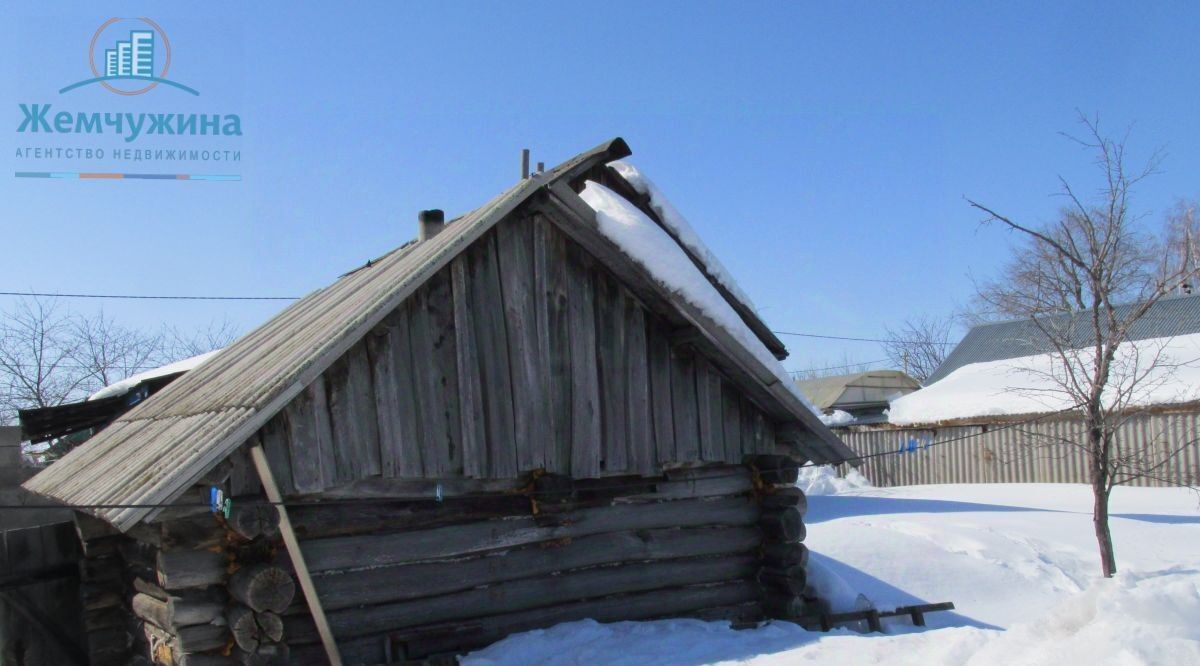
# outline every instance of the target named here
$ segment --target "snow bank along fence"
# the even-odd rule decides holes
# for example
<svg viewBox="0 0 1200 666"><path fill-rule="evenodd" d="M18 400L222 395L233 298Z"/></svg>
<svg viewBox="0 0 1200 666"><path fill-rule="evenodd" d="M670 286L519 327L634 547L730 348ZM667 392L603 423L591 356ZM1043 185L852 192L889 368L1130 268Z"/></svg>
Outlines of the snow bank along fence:
<svg viewBox="0 0 1200 666"><path fill-rule="evenodd" d="M466 651L515 632L587 617L607 621L683 616L753 621L767 617L802 617L822 610L806 584L802 494L794 487L800 461L833 462L853 455L781 380L764 334L730 332L755 316L743 303L718 322L680 294L679 284L634 260L599 230L596 214L577 193L601 180L640 202L640 224L651 225L652 208L608 163L629 153L619 139L524 181L483 207L446 224L427 213L422 237L305 298L133 408L25 485L76 509L86 563L129 622L114 633L89 632L89 641L117 646L102 663L126 663L136 656L164 664L291 663L371 664ZM711 287L705 303L738 303L737 297L698 271L706 264L697 258L691 288Z"/></svg>
<svg viewBox="0 0 1200 666"><path fill-rule="evenodd" d="M888 427L847 429L840 433L844 442L862 456L871 456L858 469L877 486L953 483L1089 483L1087 457L1082 445L1086 440L1082 422L1075 418L1057 417L1017 424L1001 421L939 427ZM1131 485L1148 486L1180 485L1200 468L1200 410L1145 413L1131 417L1117 432L1116 439L1119 455L1142 455L1149 461L1161 460L1185 443L1189 445L1150 477L1136 479Z"/></svg>

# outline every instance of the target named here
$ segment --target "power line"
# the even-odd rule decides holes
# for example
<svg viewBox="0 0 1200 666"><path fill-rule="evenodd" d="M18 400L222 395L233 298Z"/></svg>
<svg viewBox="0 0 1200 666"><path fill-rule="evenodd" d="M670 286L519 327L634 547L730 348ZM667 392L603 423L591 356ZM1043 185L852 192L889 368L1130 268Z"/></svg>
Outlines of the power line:
<svg viewBox="0 0 1200 666"><path fill-rule="evenodd" d="M66 293L0 291L0 296L65 298L102 299L149 300L212 301L290 301L297 300L301 297L281 296L214 296L192 295L147 295ZM950 346L956 343L948 342L891 339L821 334L787 331L770 331L774 334L808 338L863 342L911 344L929 344L941 346Z"/></svg>
<svg viewBox="0 0 1200 666"><path fill-rule="evenodd" d="M282 296L204 296L182 295L145 295L109 294L58 293L1 291L0 296L40 297L63 298L104 299L147 300L186 300L209 301L283 301L298 300L300 297Z"/></svg>
<svg viewBox="0 0 1200 666"><path fill-rule="evenodd" d="M993 427L983 431L931 442L916 448L906 448L903 444L900 449L884 451L823 462L810 461L800 465L801 468L859 462L889 455L903 455L934 447L984 436L996 432L1028 425L1075 410L1077 405L1056 411L1047 413L1034 418ZM197 506L209 508L208 504L149 503L145 504L35 504L0 504L0 510L43 509L99 509L174 508ZM412 501L429 498L415 497L391 500L382 500L377 498L295 502L274 502L266 500L252 500L240 502L240 504L298 507L328 506L342 504L378 504L390 501ZM513 492L517 496L562 495L568 492L560 489L531 490ZM622 483L618 484L587 486L576 491L583 492L625 488L639 484ZM743 472L707 477L707 479L739 478ZM445 497L444 501L453 501L455 497ZM656 481L648 480L646 485L652 485Z"/></svg>
<svg viewBox="0 0 1200 666"><path fill-rule="evenodd" d="M807 369L803 369L788 371L793 375L818 372L817 373L829 370L836 370L871 365L890 361L891 359L886 358L854 363L849 363L844 365L834 366L811 367Z"/></svg>
<svg viewBox="0 0 1200 666"><path fill-rule="evenodd" d="M939 342L927 340L907 340L874 338L828 335L796 332L780 331L772 331L774 334L811 338L866 342L887 343L914 344L931 344L944 346L957 344L950 342Z"/></svg>

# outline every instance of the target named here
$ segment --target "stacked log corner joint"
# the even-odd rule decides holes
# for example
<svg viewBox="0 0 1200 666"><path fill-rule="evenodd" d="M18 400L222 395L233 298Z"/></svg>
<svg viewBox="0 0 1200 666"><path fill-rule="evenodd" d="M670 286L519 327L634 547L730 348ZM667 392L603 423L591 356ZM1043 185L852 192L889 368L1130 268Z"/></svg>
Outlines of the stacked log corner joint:
<svg viewBox="0 0 1200 666"><path fill-rule="evenodd" d="M285 550L278 544L278 513L258 496L234 499L228 520L220 514L192 512L176 517L169 512L161 522L139 524L124 535L86 514L76 514L76 525L84 551L80 566L84 579L85 625L90 663L101 666L150 663L177 666L210 666L241 664L288 664L288 648L283 639L282 611L291 605L296 591Z"/></svg>
<svg viewBox="0 0 1200 666"><path fill-rule="evenodd" d="M803 492L795 485L799 475L799 464L790 457L774 455L750 456L747 461L754 473L755 487L762 509L760 524L763 537L762 548L762 567L758 576L762 589L764 614L769 618L796 622L803 625L829 611L827 604L820 599L807 579L808 548L802 543L807 533L803 519L807 509L807 500Z"/></svg>

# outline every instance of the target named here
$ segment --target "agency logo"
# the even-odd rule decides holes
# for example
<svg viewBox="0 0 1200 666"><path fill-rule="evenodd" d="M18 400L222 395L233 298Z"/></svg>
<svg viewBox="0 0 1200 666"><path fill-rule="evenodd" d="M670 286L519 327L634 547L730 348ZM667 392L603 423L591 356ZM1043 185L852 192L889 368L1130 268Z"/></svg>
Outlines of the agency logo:
<svg viewBox="0 0 1200 666"><path fill-rule="evenodd" d="M190 87L167 78L172 60L171 44L164 30L155 22L148 18L114 18L107 19L94 33L88 48L88 59L93 77L67 86L58 91L62 93L97 83L114 94L129 96L144 94L162 84L199 96L199 92Z"/></svg>

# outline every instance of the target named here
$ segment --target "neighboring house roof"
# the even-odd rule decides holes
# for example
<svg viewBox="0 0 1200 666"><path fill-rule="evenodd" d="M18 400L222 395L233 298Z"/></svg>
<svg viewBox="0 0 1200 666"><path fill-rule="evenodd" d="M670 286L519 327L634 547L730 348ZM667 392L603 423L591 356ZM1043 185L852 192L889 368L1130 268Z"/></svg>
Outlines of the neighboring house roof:
<svg viewBox="0 0 1200 666"><path fill-rule="evenodd" d="M900 395L912 392L920 388L919 382L903 372L895 370L876 370L871 371L803 380L798 380L796 384L815 406L823 410L837 409L850 410L876 406L886 407L889 401Z"/></svg>
<svg viewBox="0 0 1200 666"><path fill-rule="evenodd" d="M631 152L623 140L616 139L569 160L549 172L526 179L479 208L446 225L445 229L425 242L411 242L342 277L332 285L306 296L130 411L26 484L29 490L75 505L126 505L92 512L123 530L159 511L151 506L172 501L237 448L427 280L502 219L535 195L573 213L578 239L589 239L602 261L633 263L630 274L645 275L652 293L690 322L704 341L714 346L737 370L745 388L756 392L773 418L800 423L811 436L799 443L799 452L819 462L849 459L855 454L824 426L795 390L759 335L749 348L745 337L724 327L702 307L681 297L670 279L637 262L636 256L602 237L596 215L571 188L578 180ZM725 289L712 285L751 330L766 327ZM718 281L699 261L695 267L711 284Z"/></svg>
<svg viewBox="0 0 1200 666"><path fill-rule="evenodd" d="M134 375L104 387L90 395L86 400L48 407L19 410L18 415L24 440L34 443L46 441L90 429L103 427L186 372L193 369L215 355L214 351L178 361Z"/></svg>
<svg viewBox="0 0 1200 666"><path fill-rule="evenodd" d="M1063 379L1062 358L1055 352L970 364L957 369L944 378L918 391L894 400L889 410L889 422L896 425L934 424L974 419L989 419L1044 414L1071 409L1073 404L1058 382ZM1138 388L1126 407L1171 406L1200 400L1200 333L1139 340L1118 345L1111 379L1104 398L1109 399L1119 391L1126 394L1135 381ZM1090 353L1083 349L1073 362L1083 369L1090 365Z"/></svg>
<svg viewBox="0 0 1200 666"><path fill-rule="evenodd" d="M925 383L929 385L944 378L956 370L968 364L1021 357L1051 351L1051 347L1045 336L1035 323L1028 318L979 325L972 328ZM1127 339L1138 340L1200 333L1200 294L1164 298L1154 305L1147 314L1132 325ZM1065 330L1072 320L1071 314L1044 318L1044 322L1055 330ZM1078 325L1073 347L1082 348L1092 341L1086 325ZM1123 305L1116 308L1116 317L1121 317L1132 305ZM1090 310L1073 315L1075 321L1080 321Z"/></svg>

